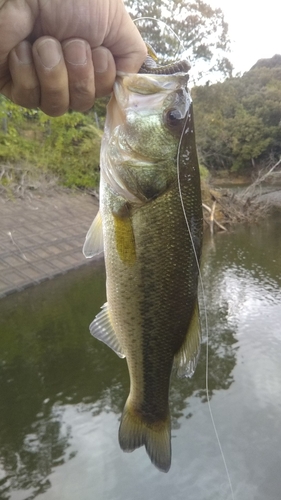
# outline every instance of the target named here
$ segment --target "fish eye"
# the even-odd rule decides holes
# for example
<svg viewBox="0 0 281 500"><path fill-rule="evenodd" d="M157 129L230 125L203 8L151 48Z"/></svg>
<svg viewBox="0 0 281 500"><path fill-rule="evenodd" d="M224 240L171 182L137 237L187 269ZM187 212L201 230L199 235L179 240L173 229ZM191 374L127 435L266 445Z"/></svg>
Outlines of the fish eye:
<svg viewBox="0 0 281 500"><path fill-rule="evenodd" d="M182 119L182 115L179 109L175 108L172 108L167 111L165 115L165 120L166 124L170 127L175 127L179 125L179 124Z"/></svg>

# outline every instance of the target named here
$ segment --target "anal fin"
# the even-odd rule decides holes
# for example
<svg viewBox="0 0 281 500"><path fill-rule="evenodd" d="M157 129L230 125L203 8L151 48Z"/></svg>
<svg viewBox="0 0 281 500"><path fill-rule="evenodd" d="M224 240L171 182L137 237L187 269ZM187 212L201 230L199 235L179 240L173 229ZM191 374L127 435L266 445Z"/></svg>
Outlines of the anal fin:
<svg viewBox="0 0 281 500"><path fill-rule="evenodd" d="M195 370L198 361L200 350L201 338L201 334L199 314L198 302L196 302L194 309L193 315L188 329L185 340L181 348L174 358L174 368L176 372L179 377L191 377Z"/></svg>
<svg viewBox="0 0 281 500"><path fill-rule="evenodd" d="M121 358L125 357L122 347L117 337L111 322L107 303L105 303L102 308L102 309L90 325L90 332L94 337L103 342L109 347Z"/></svg>

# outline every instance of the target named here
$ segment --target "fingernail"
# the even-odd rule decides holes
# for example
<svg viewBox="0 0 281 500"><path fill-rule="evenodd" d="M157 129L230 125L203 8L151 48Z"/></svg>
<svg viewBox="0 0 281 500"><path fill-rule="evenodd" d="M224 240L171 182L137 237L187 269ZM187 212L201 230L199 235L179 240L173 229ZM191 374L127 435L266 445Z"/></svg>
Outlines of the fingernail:
<svg viewBox="0 0 281 500"><path fill-rule="evenodd" d="M71 64L76 65L83 65L87 62L87 58L86 45L84 41L77 40L73 40L68 42L63 46L63 48L65 60Z"/></svg>
<svg viewBox="0 0 281 500"><path fill-rule="evenodd" d="M95 73L104 73L107 71L108 67L108 59L107 52L106 50L102 50L102 48L100 48L95 51L92 52L93 56L93 60L94 68Z"/></svg>
<svg viewBox="0 0 281 500"><path fill-rule="evenodd" d="M42 63L47 69L51 69L55 67L60 61L61 59L61 55L58 49L58 45L57 44L54 40L48 39L49 40L45 40L38 44L37 49L37 51Z"/></svg>
<svg viewBox="0 0 281 500"><path fill-rule="evenodd" d="M31 47L29 43L25 41L23 41L16 47L15 51L19 61L23 64L30 64L32 61L32 56Z"/></svg>

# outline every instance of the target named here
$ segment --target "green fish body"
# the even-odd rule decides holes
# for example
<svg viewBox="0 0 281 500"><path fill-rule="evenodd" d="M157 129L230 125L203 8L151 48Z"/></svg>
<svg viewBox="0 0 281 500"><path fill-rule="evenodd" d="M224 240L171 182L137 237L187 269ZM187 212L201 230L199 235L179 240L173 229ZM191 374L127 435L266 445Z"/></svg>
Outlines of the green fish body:
<svg viewBox="0 0 281 500"><path fill-rule="evenodd" d="M89 258L104 249L106 272L107 302L90 326L91 333L111 347L119 356L126 357L130 376L130 393L123 412L119 432L119 444L124 451L132 451L144 444L153 463L162 471L168 471L171 464L169 397L170 377L174 366L181 375L191 376L195 368L200 348L200 334L197 303L197 293L202 234L202 214L199 170L195 142L191 99L187 87L187 75L182 72L171 75L124 74L117 76L113 95L109 103L101 154L100 211L89 230L84 247L84 254Z"/></svg>

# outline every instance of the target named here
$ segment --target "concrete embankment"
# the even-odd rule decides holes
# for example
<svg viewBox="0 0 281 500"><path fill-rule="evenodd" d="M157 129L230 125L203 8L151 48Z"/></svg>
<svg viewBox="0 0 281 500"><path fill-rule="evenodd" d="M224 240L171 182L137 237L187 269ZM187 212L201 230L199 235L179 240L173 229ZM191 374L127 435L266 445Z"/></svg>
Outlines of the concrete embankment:
<svg viewBox="0 0 281 500"><path fill-rule="evenodd" d="M96 199L87 194L75 193L53 192L51 196L40 197L36 196L23 199L10 200L4 197L0 197L0 298L12 292L21 290L32 284L35 284L87 263L82 253L82 248L86 233L98 209L98 203Z"/></svg>

